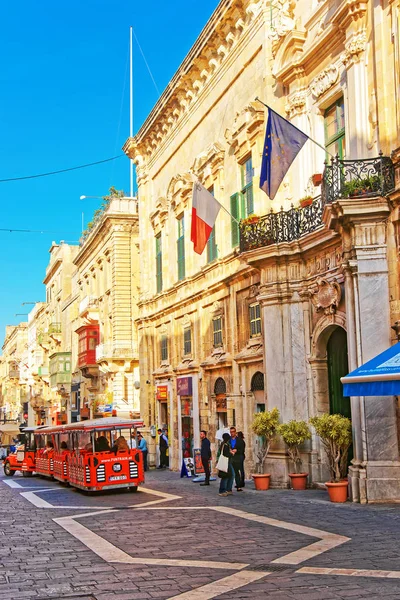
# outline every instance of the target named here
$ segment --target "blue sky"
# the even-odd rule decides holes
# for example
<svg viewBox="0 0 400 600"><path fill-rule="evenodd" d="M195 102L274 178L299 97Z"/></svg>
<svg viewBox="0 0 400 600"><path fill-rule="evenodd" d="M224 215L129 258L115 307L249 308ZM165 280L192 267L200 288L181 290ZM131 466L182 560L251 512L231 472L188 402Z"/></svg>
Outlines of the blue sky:
<svg viewBox="0 0 400 600"><path fill-rule="evenodd" d="M118 155L129 133L129 25L133 26L159 89L163 91L217 5L219 0L156 0L139 3L135 0L73 0L61 3L48 0L1 2L0 13L1 52L0 85L0 179L53 171ZM2 344L6 325L26 320L14 313L27 313L33 306L21 306L22 302L44 301L45 297L44 278L52 240L73 242L79 239L83 211L86 224L100 201L95 199L79 200L80 195L104 196L111 185L129 191L129 161L124 157L113 162L70 173L25 181L0 183L1 205L0 228L42 230L52 232L44 234L0 232L0 339ZM136 45L134 49L134 131L138 129L159 97Z"/></svg>

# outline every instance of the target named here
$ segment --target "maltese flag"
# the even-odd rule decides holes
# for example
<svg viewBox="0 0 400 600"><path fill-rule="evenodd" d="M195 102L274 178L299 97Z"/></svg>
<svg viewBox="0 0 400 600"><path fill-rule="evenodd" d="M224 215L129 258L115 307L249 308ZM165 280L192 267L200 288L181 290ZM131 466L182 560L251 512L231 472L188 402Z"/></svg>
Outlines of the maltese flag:
<svg viewBox="0 0 400 600"><path fill-rule="evenodd" d="M192 210L191 235L191 240L194 245L194 251L201 255L205 247L210 236L220 209L221 205L207 189L198 182L195 182L193 187Z"/></svg>

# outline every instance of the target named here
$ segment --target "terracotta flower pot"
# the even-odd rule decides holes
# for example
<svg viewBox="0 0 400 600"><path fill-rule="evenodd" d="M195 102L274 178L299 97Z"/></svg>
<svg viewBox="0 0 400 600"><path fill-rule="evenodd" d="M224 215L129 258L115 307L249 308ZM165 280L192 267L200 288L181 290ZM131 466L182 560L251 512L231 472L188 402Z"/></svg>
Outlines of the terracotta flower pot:
<svg viewBox="0 0 400 600"><path fill-rule="evenodd" d="M252 474L252 477L254 481L256 490L268 490L270 485L270 474Z"/></svg>
<svg viewBox="0 0 400 600"><path fill-rule="evenodd" d="M313 185L315 186L317 186L321 185L323 176L322 173L317 173L313 175L312 176Z"/></svg>
<svg viewBox="0 0 400 600"><path fill-rule="evenodd" d="M306 198L308 199L300 200L300 207L303 208L309 206L313 203L313 199L311 198Z"/></svg>
<svg viewBox="0 0 400 600"><path fill-rule="evenodd" d="M348 480L344 480L336 483L334 482L326 482L325 484L328 490L329 496L331 502L339 503L343 503L347 501L348 495Z"/></svg>
<svg viewBox="0 0 400 600"><path fill-rule="evenodd" d="M307 481L308 473L289 473L289 475L291 482L291 486L293 490L305 490L307 485Z"/></svg>

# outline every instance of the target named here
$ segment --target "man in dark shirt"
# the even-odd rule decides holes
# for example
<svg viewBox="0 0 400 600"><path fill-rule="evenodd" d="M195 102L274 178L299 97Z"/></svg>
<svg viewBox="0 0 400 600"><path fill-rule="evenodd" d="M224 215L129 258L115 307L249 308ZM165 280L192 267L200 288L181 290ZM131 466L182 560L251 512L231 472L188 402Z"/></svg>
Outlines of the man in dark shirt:
<svg viewBox="0 0 400 600"><path fill-rule="evenodd" d="M241 487L242 474L241 473L241 467L243 463L244 449L244 442L237 436L237 432L235 427L231 427L230 430L231 441L231 445L233 453L232 460L232 465L234 470L235 476L235 480L237 491L244 491Z"/></svg>
<svg viewBox="0 0 400 600"><path fill-rule="evenodd" d="M168 467L168 459L167 455L168 443L168 439L164 431L165 430L158 429L159 439L160 460L160 464L158 468L164 468Z"/></svg>
<svg viewBox="0 0 400 600"><path fill-rule="evenodd" d="M210 478L210 470L209 461L211 458L211 451L210 442L207 437L207 433L204 429L200 432L201 444L201 459L205 474L205 479L204 483L199 484L202 486L208 486Z"/></svg>

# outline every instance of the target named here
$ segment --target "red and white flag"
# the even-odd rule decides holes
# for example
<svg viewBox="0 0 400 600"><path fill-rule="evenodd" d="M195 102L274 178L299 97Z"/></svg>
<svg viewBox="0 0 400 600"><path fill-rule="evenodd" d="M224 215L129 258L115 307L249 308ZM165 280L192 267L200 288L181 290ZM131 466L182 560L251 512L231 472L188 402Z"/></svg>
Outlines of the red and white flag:
<svg viewBox="0 0 400 600"><path fill-rule="evenodd" d="M198 182L195 182L193 187L192 210L191 235L191 240L194 244L194 251L201 255L205 247L210 236L220 209L221 205L207 189Z"/></svg>

